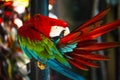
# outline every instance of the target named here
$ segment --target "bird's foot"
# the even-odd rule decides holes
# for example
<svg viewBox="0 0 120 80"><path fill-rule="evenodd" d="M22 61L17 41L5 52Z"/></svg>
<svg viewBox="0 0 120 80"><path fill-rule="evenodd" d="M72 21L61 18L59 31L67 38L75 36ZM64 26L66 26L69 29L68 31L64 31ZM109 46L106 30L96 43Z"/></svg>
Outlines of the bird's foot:
<svg viewBox="0 0 120 80"><path fill-rule="evenodd" d="M46 66L42 63L41 62L37 62L37 65L39 69L44 70Z"/></svg>

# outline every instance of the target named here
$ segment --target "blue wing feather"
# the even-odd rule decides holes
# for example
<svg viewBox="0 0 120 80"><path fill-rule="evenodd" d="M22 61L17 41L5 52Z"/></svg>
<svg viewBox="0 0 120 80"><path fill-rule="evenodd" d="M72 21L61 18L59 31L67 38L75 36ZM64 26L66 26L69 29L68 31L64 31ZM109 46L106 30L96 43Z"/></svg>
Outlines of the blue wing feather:
<svg viewBox="0 0 120 80"><path fill-rule="evenodd" d="M46 64L51 68L56 71L71 79L76 80L85 80L83 77L75 73L60 63L55 60L48 60Z"/></svg>
<svg viewBox="0 0 120 80"><path fill-rule="evenodd" d="M63 53L63 54L67 52L72 52L74 48L78 47L77 46L77 43L73 43L75 44L69 44L65 46L60 48L61 53Z"/></svg>
<svg viewBox="0 0 120 80"><path fill-rule="evenodd" d="M38 60L44 64L48 65L50 68L64 75L65 76L66 76L74 80L83 80L85 79L81 76L75 73L66 67L64 65L53 59L53 60L44 61L41 59L39 57L35 52L27 48L25 48L21 46L21 48L31 60L32 56L33 57Z"/></svg>
<svg viewBox="0 0 120 80"><path fill-rule="evenodd" d="M28 52L30 51L25 48L21 46L23 45L20 45L20 46L22 50L26 55L29 59L32 59L32 55Z"/></svg>

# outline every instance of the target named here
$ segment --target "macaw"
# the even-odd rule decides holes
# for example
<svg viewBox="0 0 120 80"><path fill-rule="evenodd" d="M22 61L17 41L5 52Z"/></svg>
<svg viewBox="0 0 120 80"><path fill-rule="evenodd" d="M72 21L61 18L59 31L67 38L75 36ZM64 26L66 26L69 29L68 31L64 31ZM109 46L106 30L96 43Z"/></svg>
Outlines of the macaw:
<svg viewBox="0 0 120 80"><path fill-rule="evenodd" d="M37 14L24 23L23 26L18 29L18 39L22 50L29 58L30 59L34 58L43 64L48 66L52 69L64 75L69 78L73 79L74 80L85 80L83 77L76 73L72 71L72 65L81 70L83 70L87 71L89 69L86 67L92 67L97 68L98 66L99 65L93 62L94 61L104 60L108 60L110 59L106 56L98 54L96 53L95 55L94 51L97 51L110 48L118 47L120 46L120 42L104 42L98 43L96 39L98 37L110 31L119 27L120 25L120 20L117 20L113 22L102 25L102 18L108 13L109 9L105 9L97 15L81 25L77 28L72 31L71 32L71 33L65 36L63 35L64 33L64 29L60 34L60 35L54 38L51 38L50 35L51 28L54 26L62 27L64 28L68 27L68 23L62 20L50 18L51 17L44 16L40 14Z"/></svg>

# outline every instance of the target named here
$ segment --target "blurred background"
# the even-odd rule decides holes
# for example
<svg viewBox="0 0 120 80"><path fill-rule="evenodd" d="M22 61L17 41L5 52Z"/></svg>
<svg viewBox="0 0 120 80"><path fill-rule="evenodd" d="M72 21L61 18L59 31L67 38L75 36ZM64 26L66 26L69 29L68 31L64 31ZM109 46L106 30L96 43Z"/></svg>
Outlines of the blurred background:
<svg viewBox="0 0 120 80"><path fill-rule="evenodd" d="M22 26L24 22L30 18L30 12L31 8L30 1L28 0L0 0L0 80L30 80L30 76L29 75L30 73L28 69L29 68L27 65L30 61L22 52L19 46L19 44L17 40L17 29L21 26ZM106 23L111 22L117 20L115 19L120 19L120 0L49 0L48 4L49 8L49 16L52 17L61 19L67 22L68 22L70 31L74 29L97 14L101 11L109 7L111 9L107 16L106 15L103 21ZM96 69L90 68L90 70L88 71L84 71L78 70L75 68L74 68L77 73L85 77L86 80L120 80L120 48L113 48L115 49L111 49L103 51L99 51L99 54L103 54L109 56L111 60L104 62L101 61L97 63L101 64L100 65L100 67ZM120 29L116 29L116 30L110 32L98 38L98 41L101 42L101 41L106 42L110 42L119 41L120 43ZM49 73L46 75L50 75L50 79L51 80L71 80L67 78L58 73L51 70L50 69L50 74ZM33 8L34 10L34 6L32 6ZM33 1L35 0L31 0Z"/></svg>

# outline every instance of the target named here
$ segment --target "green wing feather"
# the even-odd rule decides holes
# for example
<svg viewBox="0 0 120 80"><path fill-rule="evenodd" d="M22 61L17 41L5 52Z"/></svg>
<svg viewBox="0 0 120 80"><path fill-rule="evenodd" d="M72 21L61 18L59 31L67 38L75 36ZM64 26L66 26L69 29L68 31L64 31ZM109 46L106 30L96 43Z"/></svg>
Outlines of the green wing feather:
<svg viewBox="0 0 120 80"><path fill-rule="evenodd" d="M41 59L49 60L50 59L55 59L66 66L70 67L70 65L66 59L64 57L58 50L54 44L50 39L45 36L41 34L40 35L42 39L43 40L31 40L28 38L23 37L19 35L18 37L19 39L20 44L24 47L26 47L31 50L35 52Z"/></svg>

